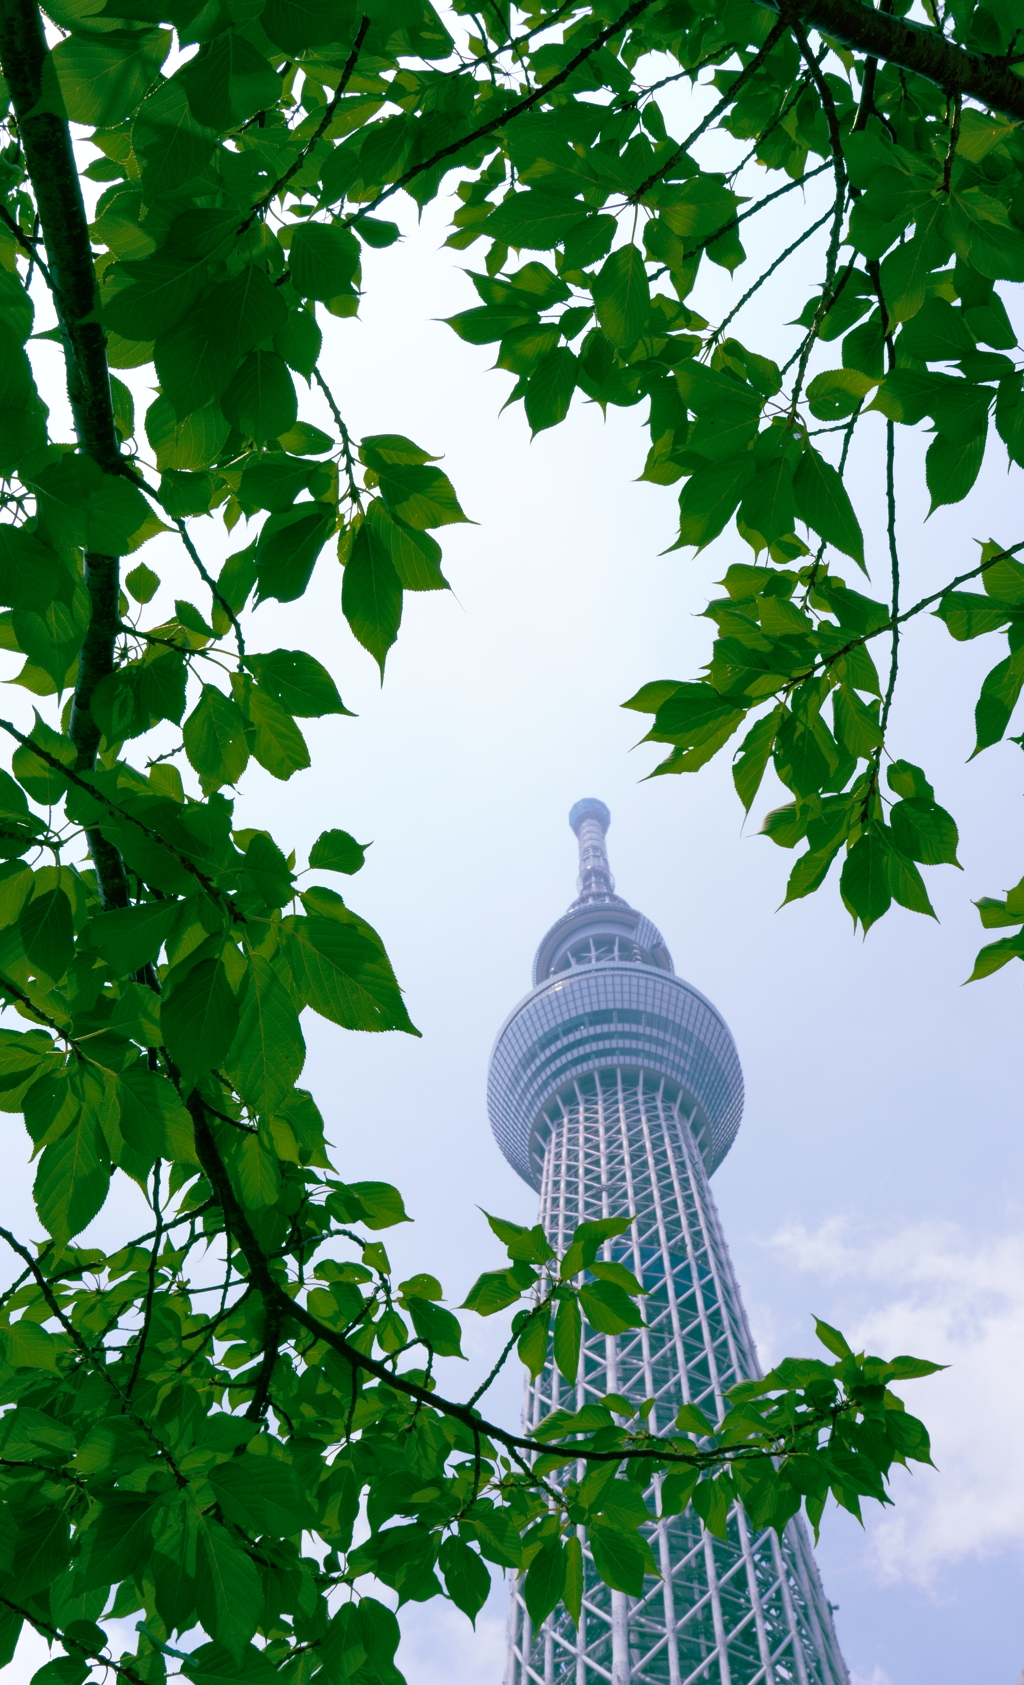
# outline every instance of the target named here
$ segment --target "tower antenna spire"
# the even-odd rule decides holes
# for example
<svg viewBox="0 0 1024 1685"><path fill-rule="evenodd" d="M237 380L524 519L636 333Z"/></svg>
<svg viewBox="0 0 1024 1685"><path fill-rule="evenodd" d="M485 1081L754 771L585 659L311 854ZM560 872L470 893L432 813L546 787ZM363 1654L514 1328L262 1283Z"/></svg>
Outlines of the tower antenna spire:
<svg viewBox="0 0 1024 1685"><path fill-rule="evenodd" d="M578 839L579 851L578 904L600 900L614 895L615 885L609 864L605 842L605 837L611 818L610 811L604 803L594 798L584 798L574 804L569 815L569 822Z"/></svg>

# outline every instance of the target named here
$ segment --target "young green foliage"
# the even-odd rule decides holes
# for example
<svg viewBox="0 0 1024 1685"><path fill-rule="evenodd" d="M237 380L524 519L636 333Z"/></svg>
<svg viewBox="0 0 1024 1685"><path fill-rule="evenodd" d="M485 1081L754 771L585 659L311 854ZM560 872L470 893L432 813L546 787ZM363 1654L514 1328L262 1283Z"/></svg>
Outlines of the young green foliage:
<svg viewBox="0 0 1024 1685"><path fill-rule="evenodd" d="M94 1668L155 1685L173 1656L192 1680L347 1678L396 1685L397 1616L365 1587L370 1575L401 1605L444 1594L474 1620L497 1568L522 1574L530 1615L582 1611L582 1526L599 1576L632 1597L656 1569L648 1538L656 1517L692 1505L714 1533L738 1502L758 1527L885 1492L892 1463L928 1459L927 1433L887 1387L935 1366L857 1356L825 1329L834 1365L794 1360L732 1392L715 1423L686 1406L668 1435L649 1430L650 1408L613 1396L517 1435L476 1408L514 1346L532 1375L549 1360L575 1381L584 1324L610 1340L643 1324L644 1287L624 1262L629 1213L580 1226L560 1258L542 1230L488 1219L509 1260L478 1278L463 1309L514 1313L503 1358L464 1403L440 1390L436 1362L464 1358L461 1321L426 1271L395 1283L380 1232L408 1218L396 1188L339 1179L304 1072L304 1012L351 1031L416 1033L380 937L319 874L359 872L368 845L326 828L301 866L287 836L235 822L236 792L252 761L283 783L312 765L300 720L348 716L334 676L304 649L266 648L253 608L301 601L316 570L341 562L340 612L383 673L410 592L445 589L439 530L468 519L438 457L402 434L351 431L319 366L325 331L340 341L362 298L364 249L399 251L399 225L376 213L400 190L422 208L455 175L454 249L487 241L475 305L450 318L463 340L496 346L535 434L563 420L577 390L599 405L651 403L646 480L682 488L679 544L710 543L734 516L756 559L728 570L708 678L639 692L671 771L699 767L745 725L736 785L749 808L770 758L794 799L765 822L783 847L807 839L789 894L807 894L846 845L842 895L865 929L893 900L930 911L918 864L956 863L956 829L918 768L898 760L879 789L889 705L866 647L897 612L851 588L823 561L826 545L863 566L862 527L809 419L857 419L868 396L890 427L934 422L927 474L936 504L967 492L990 415L1013 461L1022 461L1020 377L996 280L1022 278L1016 126L946 98L947 86L977 92L977 54L1008 51L996 13L957 0L941 91L901 36L869 99L863 60L809 57L801 29L758 8L638 0L613 18L579 5L440 17L429 3L196 5L195 0L0 0L4 133L0 151L0 605L15 681L38 702L28 729L3 720L12 768L0 783L0 1107L24 1118L34 1158L38 1244L0 1230L20 1273L0 1300L0 1502L7 1550L0 1575L0 1649L8 1662L24 1621L61 1648L44 1673L78 1685ZM851 259L833 241L794 373L707 323L687 302L703 258L732 274L745 260L739 230L753 206L669 131L640 67L657 53L691 77L712 64L725 91L715 114L789 190L813 153L835 166ZM999 740L1019 692L1017 636L1024 569L994 550L983 557L984 598L948 590L934 599L955 638L1008 628L1009 648L979 702L978 748ZM108 1257L79 1243L119 1176L143 1192L153 1220ZM74 438L56 437L35 381L32 333L62 347ZM215 573L203 558L205 518L245 538ZM805 379L811 344L843 335L843 367ZM132 1619L137 1647L114 1659L104 1622ZM997 62L985 84L1017 114L1015 77ZM1020 923L1015 893L982 909L989 923ZM163 539L162 577L135 552ZM211 1251L223 1274L212 1298L201 1261Z"/></svg>

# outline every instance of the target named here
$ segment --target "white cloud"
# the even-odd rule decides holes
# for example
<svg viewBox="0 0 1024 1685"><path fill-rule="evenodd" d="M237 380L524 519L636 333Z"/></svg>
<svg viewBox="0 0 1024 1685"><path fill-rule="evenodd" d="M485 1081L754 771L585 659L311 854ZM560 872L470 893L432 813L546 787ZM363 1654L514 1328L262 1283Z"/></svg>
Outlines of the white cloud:
<svg viewBox="0 0 1024 1685"><path fill-rule="evenodd" d="M909 1407L929 1428L937 1471L915 1465L913 1476L894 1470L892 1492L896 1506L870 1523L871 1552L876 1570L884 1579L929 1585L940 1570L961 1560L1007 1549L1024 1554L1024 1438L1020 1433L1020 1402L1024 1386L1024 1233L1010 1232L978 1242L952 1224L916 1224L877 1238L858 1235L847 1221L833 1218L813 1230L795 1223L778 1232L770 1244L778 1256L821 1281L833 1316L856 1346L889 1357L905 1353L950 1365L944 1373L899 1387ZM885 1685L882 1674L863 1685Z"/></svg>

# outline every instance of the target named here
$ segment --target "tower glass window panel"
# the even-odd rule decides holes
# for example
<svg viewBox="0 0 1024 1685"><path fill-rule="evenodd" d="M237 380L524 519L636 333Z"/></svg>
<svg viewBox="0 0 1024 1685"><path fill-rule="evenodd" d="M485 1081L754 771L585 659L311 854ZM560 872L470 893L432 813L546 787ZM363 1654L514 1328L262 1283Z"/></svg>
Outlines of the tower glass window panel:
<svg viewBox="0 0 1024 1685"><path fill-rule="evenodd" d="M603 1257L621 1262L644 1282L644 1327L613 1337L586 1328L576 1383L570 1386L550 1360L527 1391L524 1420L531 1427L555 1408L576 1409L613 1391L638 1404L652 1398L651 1428L668 1431L680 1402L695 1403L714 1422L724 1413L723 1393L735 1382L760 1375L756 1353L708 1181L736 1137L743 1108L742 1071L731 1033L712 1003L678 976L660 931L616 893L604 842L610 816L603 802L584 800L569 814L581 854L577 898L542 940L535 959L533 987L499 1032L491 1062L487 1101L494 1133L509 1163L539 1193L541 1222L559 1252L581 1220L634 1214L632 1229L604 1247ZM579 1630L561 1607L535 1631L517 1584L511 1597L506 1685L849 1685L806 1527L797 1517L780 1540L773 1530L755 1531L737 1507L722 1541L705 1532L692 1509L645 1529L662 1577L648 1577L639 1598L606 1588L597 1577L582 1528L586 1584Z"/></svg>

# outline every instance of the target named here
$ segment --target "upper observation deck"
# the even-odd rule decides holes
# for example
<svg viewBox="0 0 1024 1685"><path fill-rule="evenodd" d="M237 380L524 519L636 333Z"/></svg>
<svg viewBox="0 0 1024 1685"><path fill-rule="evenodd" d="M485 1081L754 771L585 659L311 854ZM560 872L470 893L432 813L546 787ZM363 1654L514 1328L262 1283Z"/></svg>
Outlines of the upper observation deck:
<svg viewBox="0 0 1024 1685"><path fill-rule="evenodd" d="M573 806L569 821L578 838L580 862L577 899L541 940L534 963L534 987L505 1020L493 1049L488 1084L488 1109L493 1131L509 1163L530 1185L538 1188L545 1144L544 1109L549 1099L587 1073L616 1067L642 1071L675 1085L692 1116L692 1127L709 1174L722 1161L738 1130L743 1104L742 1072L732 1036L717 1010L697 989L676 975L669 952L657 928L616 893L604 842L611 815L603 803L589 798Z"/></svg>

